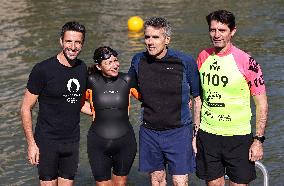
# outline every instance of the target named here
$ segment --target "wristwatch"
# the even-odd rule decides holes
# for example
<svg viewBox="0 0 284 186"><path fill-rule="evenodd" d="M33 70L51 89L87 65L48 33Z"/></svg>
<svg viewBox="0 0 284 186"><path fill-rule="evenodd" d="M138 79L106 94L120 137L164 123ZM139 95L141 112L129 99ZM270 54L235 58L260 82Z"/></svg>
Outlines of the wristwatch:
<svg viewBox="0 0 284 186"><path fill-rule="evenodd" d="M255 136L252 138L258 140L262 143L263 143L265 139L265 136Z"/></svg>

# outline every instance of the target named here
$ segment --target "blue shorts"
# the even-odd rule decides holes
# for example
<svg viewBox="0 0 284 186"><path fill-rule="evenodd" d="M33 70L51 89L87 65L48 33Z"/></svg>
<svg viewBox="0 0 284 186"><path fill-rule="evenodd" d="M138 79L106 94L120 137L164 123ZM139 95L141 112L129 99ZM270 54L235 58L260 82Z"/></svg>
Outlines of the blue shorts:
<svg viewBox="0 0 284 186"><path fill-rule="evenodd" d="M155 171L164 170L168 167L169 174L174 175L183 175L191 173L195 171L195 156L192 147L192 125L187 125L179 128L161 131L153 130L140 126L139 137L139 171L144 172L148 172L150 173Z"/></svg>

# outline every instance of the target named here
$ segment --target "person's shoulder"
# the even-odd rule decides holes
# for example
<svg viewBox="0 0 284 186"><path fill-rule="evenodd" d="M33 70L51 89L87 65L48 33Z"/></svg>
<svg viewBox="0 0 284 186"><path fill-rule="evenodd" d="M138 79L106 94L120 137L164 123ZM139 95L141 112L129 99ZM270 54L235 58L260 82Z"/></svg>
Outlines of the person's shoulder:
<svg viewBox="0 0 284 186"><path fill-rule="evenodd" d="M122 72L121 73L120 71L118 76L121 80L122 79L127 82L131 81L132 77L130 74Z"/></svg>
<svg viewBox="0 0 284 186"><path fill-rule="evenodd" d="M87 67L86 63L82 60L77 58L76 61L77 66L80 66L84 68L88 68Z"/></svg>
<svg viewBox="0 0 284 186"><path fill-rule="evenodd" d="M144 52L139 52L134 55L133 58L140 58L145 56L146 54L145 50Z"/></svg>
<svg viewBox="0 0 284 186"><path fill-rule="evenodd" d="M232 46L232 53L238 55L245 57L250 57L251 56L249 52L243 50L235 46Z"/></svg>
<svg viewBox="0 0 284 186"><path fill-rule="evenodd" d="M202 50L199 54L200 55L210 55L216 50L212 47L210 48L206 48Z"/></svg>
<svg viewBox="0 0 284 186"><path fill-rule="evenodd" d="M33 68L33 69L40 70L44 70L42 71L47 70L51 68L53 68L51 67L55 64L54 61L56 60L56 56L53 56L49 58L35 64Z"/></svg>
<svg viewBox="0 0 284 186"><path fill-rule="evenodd" d="M88 75L88 79L97 79L101 77L102 76L98 73L93 73Z"/></svg>
<svg viewBox="0 0 284 186"><path fill-rule="evenodd" d="M146 56L146 52L141 52L137 53L133 56L132 61L135 62L139 62L141 58L145 57Z"/></svg>
<svg viewBox="0 0 284 186"><path fill-rule="evenodd" d="M215 49L212 47L210 48L206 48L202 50L201 51L200 53L199 51L198 57L207 57L214 53Z"/></svg>
<svg viewBox="0 0 284 186"><path fill-rule="evenodd" d="M175 50L169 48L168 51L169 56L175 57L180 59L184 62L194 62L195 64L195 61L193 57L191 55L181 51Z"/></svg>
<svg viewBox="0 0 284 186"><path fill-rule="evenodd" d="M234 57L234 58L238 63L247 65L252 62L254 63L255 61L253 57L251 57L251 54L249 52L242 50L237 47L233 46L232 48L232 52L231 52Z"/></svg>
<svg viewBox="0 0 284 186"><path fill-rule="evenodd" d="M80 59L76 58L78 59L76 59L78 64L82 65L86 65L84 61Z"/></svg>
<svg viewBox="0 0 284 186"><path fill-rule="evenodd" d="M207 49L203 49L198 55L197 59L197 63L200 65L211 55L214 53L215 49L213 48L205 48Z"/></svg>
<svg viewBox="0 0 284 186"><path fill-rule="evenodd" d="M50 57L38 63L37 65L42 66L50 65L52 61L53 62L57 60L56 56L51 56L53 57Z"/></svg>
<svg viewBox="0 0 284 186"><path fill-rule="evenodd" d="M100 77L101 79L101 75L97 73L91 73L93 74L89 74L87 77L87 81L90 83L93 83L98 81L99 79Z"/></svg>

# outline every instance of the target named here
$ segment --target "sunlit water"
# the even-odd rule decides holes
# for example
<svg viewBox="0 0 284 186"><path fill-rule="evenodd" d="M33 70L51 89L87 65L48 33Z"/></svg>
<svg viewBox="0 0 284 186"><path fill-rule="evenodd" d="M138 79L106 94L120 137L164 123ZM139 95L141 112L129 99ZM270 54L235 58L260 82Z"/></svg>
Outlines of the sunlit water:
<svg viewBox="0 0 284 186"><path fill-rule="evenodd" d="M284 185L283 147L284 141L284 115L284 95L284 67L283 63L284 55L284 1L280 0L268 1L231 1L177 0L143 1L119 0L76 1L52 0L48 1L38 0L14 0L6 1L2 0L0 4L0 80L0 185L38 185L37 168L28 165L26 155L26 144L20 121L19 109L29 72L34 64L56 54L59 50L59 32L62 25L67 21L76 20L84 24L87 29L86 43L80 57L89 65L93 64L91 58L95 48L102 45L109 45L118 50L121 64L121 71L126 72L129 67L132 56L137 52L144 50L143 39L140 34L134 35L129 34L126 27L127 19L133 15L140 15L143 19L156 15L167 17L172 23L174 27L174 33L171 43L171 47L190 54L195 58L200 50L210 45L205 17L210 12L217 9L224 8L234 12L237 18L238 32L234 39L236 45L249 52L262 66L267 87L269 102L269 119L266 131L267 139L264 144L265 153L263 162L269 171L270 185ZM89 117L82 115L81 126L80 162L75 185L95 185L91 172L86 153L86 134L91 122ZM129 177L129 185L149 185L147 175L137 171L138 153ZM137 134L139 127L139 104L132 99L131 121ZM205 185L193 175L190 178L190 185ZM259 178L250 185L261 185L262 181L261 175L258 171ZM34 120L37 116L34 111Z"/></svg>

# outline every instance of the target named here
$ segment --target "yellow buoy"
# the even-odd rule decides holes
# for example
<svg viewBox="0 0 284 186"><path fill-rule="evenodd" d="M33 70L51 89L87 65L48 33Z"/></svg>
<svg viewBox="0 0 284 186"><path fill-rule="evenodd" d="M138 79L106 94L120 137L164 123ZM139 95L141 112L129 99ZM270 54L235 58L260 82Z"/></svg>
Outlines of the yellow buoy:
<svg viewBox="0 0 284 186"><path fill-rule="evenodd" d="M134 32L138 32L142 30L143 28L144 22L142 18L138 16L133 16L129 18L128 21L128 30Z"/></svg>

